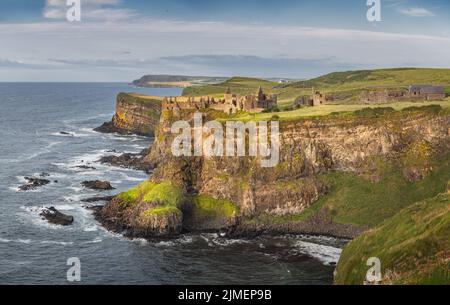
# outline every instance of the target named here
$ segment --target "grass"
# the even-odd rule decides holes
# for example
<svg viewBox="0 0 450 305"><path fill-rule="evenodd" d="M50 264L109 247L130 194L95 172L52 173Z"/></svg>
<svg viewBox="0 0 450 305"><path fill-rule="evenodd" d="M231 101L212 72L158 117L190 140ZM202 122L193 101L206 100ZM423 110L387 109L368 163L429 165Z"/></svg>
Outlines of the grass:
<svg viewBox="0 0 450 305"><path fill-rule="evenodd" d="M374 160L377 164L377 170L381 178L378 182L373 182L354 173L344 172L332 172L320 175L319 179L331 187L328 193L301 213L293 215L278 216L262 214L252 221L267 223L281 223L298 222L306 220L318 211L325 208L329 210L334 222L348 224L353 224L370 227L374 227L386 219L391 217L404 208L424 199L433 197L447 189L447 183L450 179L450 154L445 157L434 161L433 166L434 170L420 182L408 182L402 175L402 170L398 164L389 164L382 160Z"/></svg>
<svg viewBox="0 0 450 305"><path fill-rule="evenodd" d="M449 239L450 233L450 193L444 193L413 205L401 211L393 217L388 219L375 228L365 233L347 245L342 254L338 264L335 280L336 284L362 284L368 269L366 262L369 257L376 257L380 259L383 279L383 284L450 284L450 265L449 261L450 247Z"/></svg>
<svg viewBox="0 0 450 305"><path fill-rule="evenodd" d="M362 91L379 87L388 87L394 89L398 89L407 90L408 86L414 84L422 84L445 85L450 95L450 69L428 69L406 68L399 68L395 69L365 70L357 71L337 72L328 74L320 77L305 81L296 82L285 85L281 85L277 83L255 78L235 77L228 80L222 83L203 86L197 86L186 88L182 94L188 96L211 95L222 98L225 91L228 86L234 94L255 94L258 87L261 85L266 93L271 93L278 94L278 103L281 108L285 108L291 106L297 97L304 96L310 96L313 89L338 97L343 99L342 103L358 103L358 96Z"/></svg>
<svg viewBox="0 0 450 305"><path fill-rule="evenodd" d="M294 121L303 118L310 118L339 113L343 114L362 110L369 107L367 105L361 104L355 104L353 105L323 105L312 107L307 107L289 111L277 112L276 115L279 121ZM379 108L391 108L398 111L399 110L407 109L413 107L421 107L433 105L438 105L445 109L450 109L450 98L443 101L427 102L398 102L379 105ZM260 113L254 114L246 113L242 113L239 115L227 119L230 120L251 121L266 121L271 120L274 113Z"/></svg>
<svg viewBox="0 0 450 305"><path fill-rule="evenodd" d="M359 88L367 88L380 86L399 87L406 87L410 85L417 84L449 85L450 79L450 69L394 68L396 69L388 69L366 70L339 72L331 73L314 79L292 83L287 85L287 87L302 88L309 87L322 88L326 88L326 91L338 91L353 90Z"/></svg>
<svg viewBox="0 0 450 305"><path fill-rule="evenodd" d="M333 216L334 222L349 223L373 227L396 213L402 209L416 202L427 198L432 197L446 189L447 182L450 177L450 167L448 157L444 164L443 164L421 181L414 183L405 180L398 169L388 169L388 173L378 182L371 182L354 174L338 172L325 175L323 179L332 186L331 192L316 203L315 209L322 208L328 208Z"/></svg>

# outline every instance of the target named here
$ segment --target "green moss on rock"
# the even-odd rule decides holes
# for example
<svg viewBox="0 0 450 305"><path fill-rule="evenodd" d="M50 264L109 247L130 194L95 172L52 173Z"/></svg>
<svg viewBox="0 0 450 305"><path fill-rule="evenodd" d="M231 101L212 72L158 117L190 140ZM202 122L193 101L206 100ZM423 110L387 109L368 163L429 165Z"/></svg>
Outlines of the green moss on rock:
<svg viewBox="0 0 450 305"><path fill-rule="evenodd" d="M182 212L177 208L173 206L158 206L154 208L148 210L143 213L145 217L162 216L166 216L174 214L177 214L177 216L182 216Z"/></svg>
<svg viewBox="0 0 450 305"><path fill-rule="evenodd" d="M161 205L165 205L177 207L182 203L184 197L183 194L183 190L169 182L165 182L158 184L150 181L146 181L138 186L118 195L117 198L121 201L121 206L126 208L133 207L137 205L141 202L146 202L150 203L153 202L157 203Z"/></svg>
<svg viewBox="0 0 450 305"><path fill-rule="evenodd" d="M206 195L199 195L194 197L193 202L193 212L199 216L215 215L225 217L233 217L239 215L239 208L235 204L230 201L223 199L216 199L210 196Z"/></svg>

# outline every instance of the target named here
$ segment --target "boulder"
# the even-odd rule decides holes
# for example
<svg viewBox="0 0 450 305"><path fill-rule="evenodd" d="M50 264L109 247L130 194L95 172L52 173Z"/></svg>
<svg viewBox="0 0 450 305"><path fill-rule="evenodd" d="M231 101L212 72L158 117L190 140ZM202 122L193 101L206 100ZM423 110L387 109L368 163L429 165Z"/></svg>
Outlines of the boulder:
<svg viewBox="0 0 450 305"><path fill-rule="evenodd" d="M72 224L74 219L73 216L67 215L60 212L56 209L53 207L49 207L51 208L45 208L40 214L43 218L47 220L49 223L58 225L67 226Z"/></svg>
<svg viewBox="0 0 450 305"><path fill-rule="evenodd" d="M110 190L114 189L108 181L102 181L96 180L94 181L86 181L82 182L82 185L86 188L92 189L95 190Z"/></svg>
<svg viewBox="0 0 450 305"><path fill-rule="evenodd" d="M115 196L96 196L98 197L93 197L87 198L82 200L82 202L90 203L102 201L107 201L107 202L111 201L114 197Z"/></svg>
<svg viewBox="0 0 450 305"><path fill-rule="evenodd" d="M37 189L35 188L40 187L46 185L50 183L50 181L46 179L43 179L31 177L25 177L25 180L27 180L27 184L20 186L19 189L23 191L27 191Z"/></svg>

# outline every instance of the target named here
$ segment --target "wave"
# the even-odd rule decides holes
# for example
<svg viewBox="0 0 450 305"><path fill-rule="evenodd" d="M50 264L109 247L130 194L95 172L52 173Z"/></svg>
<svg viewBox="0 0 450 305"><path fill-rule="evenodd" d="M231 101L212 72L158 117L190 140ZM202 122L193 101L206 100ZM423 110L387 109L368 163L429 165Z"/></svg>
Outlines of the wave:
<svg viewBox="0 0 450 305"><path fill-rule="evenodd" d="M303 241L299 241L294 244L298 248L295 250L301 253L306 254L321 261L326 265L332 265L337 263L342 252L341 248L325 245L319 244Z"/></svg>

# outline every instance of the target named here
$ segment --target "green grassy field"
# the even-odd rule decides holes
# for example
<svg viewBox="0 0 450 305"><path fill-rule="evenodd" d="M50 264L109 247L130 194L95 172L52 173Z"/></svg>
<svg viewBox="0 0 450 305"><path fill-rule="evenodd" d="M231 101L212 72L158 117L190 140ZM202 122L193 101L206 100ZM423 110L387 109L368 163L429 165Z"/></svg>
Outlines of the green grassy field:
<svg viewBox="0 0 450 305"><path fill-rule="evenodd" d="M222 96L228 86L233 93L242 94L248 94L255 93L260 84L267 93L271 93L278 94L278 101L281 108L290 106L298 97L306 95L310 96L313 89L318 90L324 93L333 95L340 98L339 103L357 103L359 94L364 90L379 87L387 87L395 89L407 89L409 85L416 84L423 84L442 85L446 86L447 92L450 92L450 69L428 69L406 68L399 68L395 69L365 70L359 71L337 72L328 74L314 79L286 84L280 84L256 78L234 77L222 83L203 86L197 86L186 88L182 94L187 96L210 95L218 97Z"/></svg>
<svg viewBox="0 0 450 305"><path fill-rule="evenodd" d="M341 105L323 105L312 107L306 107L290 111L285 111L274 113L258 113L254 114L246 113L241 114L229 119L230 120L253 121L265 121L273 119L275 115L279 121L290 121L302 118L315 117L329 115L333 113L339 113L352 112L369 107L375 108L378 107L390 107L396 110L400 110L411 107L420 107L432 105L439 105L444 109L450 109L450 98L445 99L447 100L442 101L410 102L399 102L368 106L363 104L355 104L351 105L347 104Z"/></svg>
<svg viewBox="0 0 450 305"><path fill-rule="evenodd" d="M385 160L374 160L377 165L377 173L382 178L376 183L354 173L342 172L330 172L319 177L322 181L331 186L330 192L300 214L286 216L270 217L270 222L296 222L305 220L320 210L325 208L331 213L334 222L346 224L354 224L369 227L374 227L410 205L434 196L445 191L447 187L447 183L450 179L450 154L436 160L431 160L434 170L422 180L417 182L408 182L402 175L402 171L398 164L390 163Z"/></svg>
<svg viewBox="0 0 450 305"><path fill-rule="evenodd" d="M380 258L383 284L437 284L441 285L450 284L450 264L449 260L450 248L449 238L450 234L450 193L443 193L434 197L411 206L401 211L393 217L386 220L379 226L365 233L347 245L342 253L337 267L335 279L335 284L349 284L362 285L369 267L365 264L370 257Z"/></svg>

